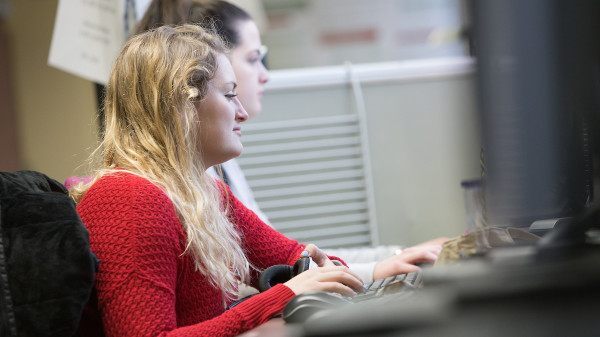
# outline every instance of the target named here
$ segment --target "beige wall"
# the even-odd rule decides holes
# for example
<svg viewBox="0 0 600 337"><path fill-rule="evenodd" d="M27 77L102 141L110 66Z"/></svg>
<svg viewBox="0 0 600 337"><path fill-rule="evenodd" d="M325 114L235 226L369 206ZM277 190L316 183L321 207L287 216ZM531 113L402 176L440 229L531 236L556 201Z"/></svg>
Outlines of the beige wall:
<svg viewBox="0 0 600 337"><path fill-rule="evenodd" d="M16 113L13 102L13 93L12 76L10 66L10 58L8 46L8 41L6 31L6 25L3 18L0 18L0 170L5 171L11 171L16 170L19 166L19 159L16 129Z"/></svg>
<svg viewBox="0 0 600 337"><path fill-rule="evenodd" d="M12 87L17 118L18 151L20 158L20 169L28 169L40 171L60 181L73 174L73 170L85 159L96 142L96 125L95 116L96 110L95 89L93 83L48 66L47 61L58 0L12 0L12 11L7 20L7 32L10 40L11 70L13 81Z"/></svg>
<svg viewBox="0 0 600 337"><path fill-rule="evenodd" d="M475 78L474 67L467 61L455 69L454 62L432 62L427 66L421 66L419 61L405 68L411 62L402 62L397 66L392 64L385 71L377 70L385 64L356 65L357 78L363 78L362 88L366 113L379 239L382 244L414 244L440 236L454 237L463 233L466 228L465 209L461 181L480 177L479 157L481 146L474 92ZM273 71L263 101L263 111L251 123L350 113L356 112L352 90L346 80L342 66L336 67ZM388 79L373 80L373 76L380 76Z"/></svg>
<svg viewBox="0 0 600 337"><path fill-rule="evenodd" d="M479 176L479 143L472 89L473 79L472 73L436 79L431 78L397 82L365 84L363 89L368 112L368 121L380 238L382 243L414 243L442 235L452 236L460 234L465 226L464 207L459 181ZM76 167L84 161L96 143L97 132L95 87L93 83L48 66L47 61L58 0L16 0L6 28L11 44L11 50L14 102L17 119L20 168L40 171L60 181L73 174ZM343 113L353 109L348 94L348 88L345 84L340 87L297 89L265 92L264 112L255 121L283 119L313 114ZM278 75L274 71L271 84L275 84Z"/></svg>

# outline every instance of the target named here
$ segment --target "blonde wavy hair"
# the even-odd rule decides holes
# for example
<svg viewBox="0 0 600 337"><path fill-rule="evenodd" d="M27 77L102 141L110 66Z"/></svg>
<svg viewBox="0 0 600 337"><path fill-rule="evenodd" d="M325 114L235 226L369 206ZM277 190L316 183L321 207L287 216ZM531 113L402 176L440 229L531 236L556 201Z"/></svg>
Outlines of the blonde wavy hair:
<svg viewBox="0 0 600 337"><path fill-rule="evenodd" d="M217 70L217 56L227 52L222 41L215 35L193 24L175 27L165 26L132 37L122 49L115 62L107 87L105 103L105 131L100 145L94 152L93 156L100 157L102 164L90 184L73 188L72 195L76 201L80 200L91 184L103 175L119 171L127 171L145 178L162 188L172 201L187 235L187 244L185 252L192 256L197 270L208 277L212 285L223 290L224 296L230 299L234 297L238 278L243 282L248 282L250 266L241 246L241 238L235 227L228 221L226 212L229 205L218 202L223 199L214 179L205 173L206 168L202 162L198 147L201 138L198 117L194 103L202 100L206 96L209 81L213 79Z"/></svg>

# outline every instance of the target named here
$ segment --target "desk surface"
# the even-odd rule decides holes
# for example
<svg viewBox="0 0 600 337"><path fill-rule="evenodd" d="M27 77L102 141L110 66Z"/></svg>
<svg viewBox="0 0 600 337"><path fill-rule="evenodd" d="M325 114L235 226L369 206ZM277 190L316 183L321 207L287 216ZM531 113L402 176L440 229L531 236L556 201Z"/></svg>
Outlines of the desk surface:
<svg viewBox="0 0 600 337"><path fill-rule="evenodd" d="M410 327L412 336L450 336L454 337L507 336L517 335L535 337L600 335L600 321L597 316L600 309L600 245L580 250L571 250L565 255L557 255L557 251L539 251L533 255L523 254L519 259L510 254L505 256L505 261L500 253L494 258L466 261L459 266L444 268L433 268L423 275L426 286L402 301L381 303L365 301L352 306L346 306L313 321L308 325L286 325L281 318L272 319L264 324L241 335L247 337L299 337L330 336L341 337L350 335L373 336L390 336Z"/></svg>

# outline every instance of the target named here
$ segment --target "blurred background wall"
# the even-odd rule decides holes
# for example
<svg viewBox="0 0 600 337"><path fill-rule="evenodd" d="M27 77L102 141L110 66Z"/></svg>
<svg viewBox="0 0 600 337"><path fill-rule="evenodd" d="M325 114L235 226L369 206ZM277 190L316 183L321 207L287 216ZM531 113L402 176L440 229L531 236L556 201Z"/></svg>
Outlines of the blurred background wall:
<svg viewBox="0 0 600 337"><path fill-rule="evenodd" d="M252 2L252 11L259 7L264 43L268 45L272 80L264 97L264 112L254 121L282 120L307 116L353 112L354 103L347 79L339 78L324 86L316 79L328 69L341 70L343 61L351 61L365 76L381 62L386 67L403 69L398 76L369 81L362 84L367 112L380 241L384 243L412 244L440 235L453 236L461 234L465 227L464 207L460 181L480 176L479 155L480 143L474 97L474 67L459 33L465 23L460 1L456 0L377 0L373 1L327 0L265 0ZM97 144L97 107L95 85L91 82L48 66L47 62L58 0L0 0L0 101L0 170L30 169L40 171L60 181L73 174L82 174L78 167ZM440 58L440 62L433 61L424 67L417 61ZM385 20L374 19L382 9L386 12ZM330 16L336 16L337 20L327 20L326 13L337 8ZM442 71L445 64L450 64L449 72ZM459 63L442 61L457 58ZM344 19L342 15L353 15L353 19ZM422 66L411 71L411 64Z"/></svg>
<svg viewBox="0 0 600 337"><path fill-rule="evenodd" d="M73 174L75 169L88 155L90 148L94 146L97 138L95 117L96 113L96 102L94 84L88 81L48 66L47 62L58 0L19 0L8 3L2 25L4 30L6 42L3 46L3 53L8 55L8 72L11 78L9 88L12 102L10 115L15 117L11 120L2 122L4 129L9 124L13 124L10 128L15 131L16 138L11 140L18 159L16 167L0 167L3 170L26 169L39 170L60 181ZM11 156L11 152L3 153L2 157Z"/></svg>
<svg viewBox="0 0 600 337"><path fill-rule="evenodd" d="M355 65L354 71L361 84L367 123L379 238L381 243L390 244L401 242L416 243L441 235L456 236L465 230L465 215L461 181L480 177L479 154L481 149L477 114L474 99L474 65L470 59L452 58ZM253 122L303 118L350 113L357 113L356 101L344 66L273 71L264 99L263 111Z"/></svg>

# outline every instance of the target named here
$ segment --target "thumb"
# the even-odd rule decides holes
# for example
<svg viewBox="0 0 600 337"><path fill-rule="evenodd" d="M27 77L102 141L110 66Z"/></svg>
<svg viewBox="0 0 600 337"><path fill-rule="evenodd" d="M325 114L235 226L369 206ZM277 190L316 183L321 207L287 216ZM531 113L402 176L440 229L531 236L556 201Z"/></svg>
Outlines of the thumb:
<svg viewBox="0 0 600 337"><path fill-rule="evenodd" d="M304 253L303 251L302 256L308 256L320 267L328 266L329 265L333 265L333 264L329 259L325 253L323 251L313 244L308 244L305 248Z"/></svg>

